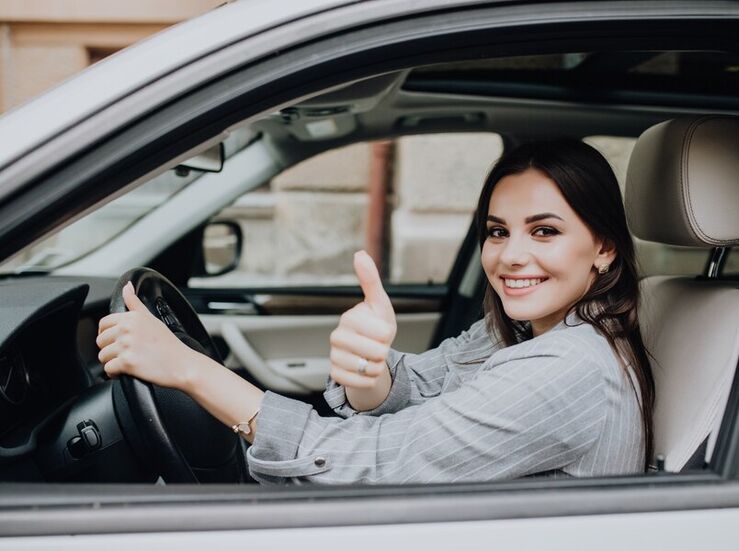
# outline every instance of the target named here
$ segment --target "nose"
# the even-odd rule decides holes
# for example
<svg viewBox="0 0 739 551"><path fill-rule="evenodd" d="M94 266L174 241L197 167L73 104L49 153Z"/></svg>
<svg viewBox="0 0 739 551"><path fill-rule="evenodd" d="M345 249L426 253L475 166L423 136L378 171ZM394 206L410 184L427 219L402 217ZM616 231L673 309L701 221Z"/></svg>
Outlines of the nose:
<svg viewBox="0 0 739 551"><path fill-rule="evenodd" d="M518 236L511 235L505 242L499 258L502 263L507 266L524 266L530 261L530 251L528 250L527 241L523 236Z"/></svg>

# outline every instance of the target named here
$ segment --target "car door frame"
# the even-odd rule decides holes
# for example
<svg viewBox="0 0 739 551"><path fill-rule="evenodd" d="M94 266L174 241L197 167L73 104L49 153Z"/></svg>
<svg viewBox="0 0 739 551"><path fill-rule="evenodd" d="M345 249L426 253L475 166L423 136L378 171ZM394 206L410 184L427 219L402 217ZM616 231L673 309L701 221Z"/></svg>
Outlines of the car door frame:
<svg viewBox="0 0 739 551"><path fill-rule="evenodd" d="M108 485L67 486L8 484L2 488L0 535L31 537L43 535L149 533L192 531L238 531L247 540L250 531L271 528L407 525L538 518L603 516L654 512L730 509L732 522L739 518L739 485L735 481L739 467L738 387L735 380L709 472L569 480L534 480L456 485L429 485L319 488L308 485L273 489L243 486L135 486L124 488ZM536 13L528 2L476 4L456 13L448 5L446 11L420 15L411 8L395 11L396 19L383 22L383 41L371 51L372 23L353 32L350 46L345 34L286 51L280 60L268 59L231 74L149 113L145 118L100 140L93 149L24 184L15 201L0 204L2 254L29 242L54 225L82 213L101 200L142 179L233 124L280 103L364 74L357 66L360 52L365 65L377 70L426 59L423 47L438 50L441 35L471 16L487 31L497 26L496 38L478 46L478 52L525 51L526 40L552 40L550 25L557 25L569 38L556 44L578 44L573 21L613 25L614 21L652 17L660 21L699 14L739 18L739 5L712 1L693 8L680 2L666 2L656 7L611 2L547 4L547 14ZM402 58L387 59L393 30L416 47L406 49ZM343 16L363 17L367 11L390 4L380 1L341 8ZM310 77L296 68L308 58L320 63ZM49 206L37 214L31 208L43 201ZM63 216L50 216L51 208L63 210ZM238 44L221 56L236 55ZM12 204L19 210L5 219ZM586 34L591 36L599 25L593 25ZM673 33L680 27L673 19ZM28 216L28 224L18 218Z"/></svg>

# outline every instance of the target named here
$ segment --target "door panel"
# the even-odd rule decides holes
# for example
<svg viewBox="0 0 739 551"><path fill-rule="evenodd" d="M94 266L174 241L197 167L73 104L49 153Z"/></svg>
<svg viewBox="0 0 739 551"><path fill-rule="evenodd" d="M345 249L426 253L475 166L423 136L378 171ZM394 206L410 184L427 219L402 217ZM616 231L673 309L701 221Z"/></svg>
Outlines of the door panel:
<svg viewBox="0 0 739 551"><path fill-rule="evenodd" d="M329 353L329 334L338 325L339 314L324 315L280 315L270 316L248 315L200 315L203 323L212 336L223 338L231 351L225 362L229 368L243 368L264 387L270 390L295 394L306 394L323 391L330 370ZM398 332L393 347L404 352L421 352L427 349L440 316L438 312L397 314Z"/></svg>

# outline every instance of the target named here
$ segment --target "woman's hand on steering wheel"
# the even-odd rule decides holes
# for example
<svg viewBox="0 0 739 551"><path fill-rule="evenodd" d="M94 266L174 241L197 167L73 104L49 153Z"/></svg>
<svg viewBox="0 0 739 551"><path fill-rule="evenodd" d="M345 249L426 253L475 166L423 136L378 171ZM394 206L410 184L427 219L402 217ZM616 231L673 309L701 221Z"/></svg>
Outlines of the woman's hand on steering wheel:
<svg viewBox="0 0 739 551"><path fill-rule="evenodd" d="M96 343L100 350L98 357L109 377L115 377L125 374L162 386L184 390L187 385L189 373L203 356L182 343L165 324L153 315L136 295L132 284L129 282L122 290L123 299L129 311L111 314L100 320Z"/></svg>
<svg viewBox="0 0 739 551"><path fill-rule="evenodd" d="M363 301L342 314L338 327L331 333L330 340L331 348L330 355L332 379L346 387L349 400L356 408L358 403L365 405L360 409L372 409L367 406L383 400L389 388L390 380L389 372L385 360L397 330L395 314L390 300L382 285L381 279L373 260L366 252L360 251L354 255L354 268L364 295Z"/></svg>

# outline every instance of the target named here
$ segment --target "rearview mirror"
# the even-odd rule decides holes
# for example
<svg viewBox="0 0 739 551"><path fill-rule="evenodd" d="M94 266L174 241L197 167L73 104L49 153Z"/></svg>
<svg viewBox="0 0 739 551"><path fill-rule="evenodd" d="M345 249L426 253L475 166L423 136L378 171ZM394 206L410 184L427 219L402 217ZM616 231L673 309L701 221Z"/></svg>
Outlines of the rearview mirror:
<svg viewBox="0 0 739 551"><path fill-rule="evenodd" d="M222 141L214 146L189 159L185 160L174 168L179 174L184 171L186 172L192 169L207 172L211 172L216 173L220 172L223 168L225 160L225 149Z"/></svg>

